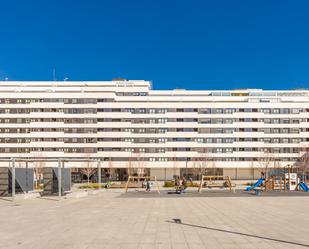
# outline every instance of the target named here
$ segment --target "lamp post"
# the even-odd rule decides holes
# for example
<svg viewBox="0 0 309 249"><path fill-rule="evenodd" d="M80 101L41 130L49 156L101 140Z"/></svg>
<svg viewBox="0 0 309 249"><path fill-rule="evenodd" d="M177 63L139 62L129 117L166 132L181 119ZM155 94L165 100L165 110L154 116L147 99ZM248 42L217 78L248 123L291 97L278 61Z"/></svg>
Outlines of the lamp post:
<svg viewBox="0 0 309 249"><path fill-rule="evenodd" d="M61 164L61 160L59 157L58 162L58 199L61 200L62 192L62 183L61 178L62 180Z"/></svg>
<svg viewBox="0 0 309 249"><path fill-rule="evenodd" d="M98 180L99 190L101 187L101 162L98 158L97 162L98 174Z"/></svg>
<svg viewBox="0 0 309 249"><path fill-rule="evenodd" d="M188 162L188 158L186 158L186 178L188 178L188 167L187 166Z"/></svg>
<svg viewBox="0 0 309 249"><path fill-rule="evenodd" d="M12 200L14 203L15 199L15 158L13 158L12 161L12 168L11 166L12 173L11 171L12 179Z"/></svg>

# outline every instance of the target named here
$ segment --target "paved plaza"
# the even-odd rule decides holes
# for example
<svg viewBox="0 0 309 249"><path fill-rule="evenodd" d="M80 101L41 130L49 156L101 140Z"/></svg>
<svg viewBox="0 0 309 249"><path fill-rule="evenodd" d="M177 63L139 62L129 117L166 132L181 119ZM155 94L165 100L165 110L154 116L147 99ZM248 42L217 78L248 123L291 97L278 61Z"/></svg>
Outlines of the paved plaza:
<svg viewBox="0 0 309 249"><path fill-rule="evenodd" d="M173 195L171 199L163 197L171 197L163 191L158 199L158 194L153 193L149 195L131 190L126 194L119 190L108 190L98 194L80 198L63 199L59 202L55 197L43 199L18 200L15 204L5 199L0 199L0 249L18 248L33 249L39 248L52 249L68 248L72 249L113 248L135 249L142 248L180 249L223 248L304 248L309 247L309 196L300 195L296 196L248 196L231 193L221 196L204 193L200 196L190 195Z"/></svg>

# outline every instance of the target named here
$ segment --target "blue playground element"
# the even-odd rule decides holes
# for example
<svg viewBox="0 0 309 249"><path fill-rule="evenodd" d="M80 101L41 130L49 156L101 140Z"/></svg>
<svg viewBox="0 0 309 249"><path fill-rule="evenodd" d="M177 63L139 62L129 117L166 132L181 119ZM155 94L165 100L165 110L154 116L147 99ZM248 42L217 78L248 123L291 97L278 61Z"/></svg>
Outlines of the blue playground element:
<svg viewBox="0 0 309 249"><path fill-rule="evenodd" d="M246 191L250 191L256 189L254 188L258 187L264 182L265 178L260 178L256 183L251 186L248 186L246 189Z"/></svg>
<svg viewBox="0 0 309 249"><path fill-rule="evenodd" d="M299 184L300 188L306 192L309 192L309 188L307 184L304 182L300 182Z"/></svg>

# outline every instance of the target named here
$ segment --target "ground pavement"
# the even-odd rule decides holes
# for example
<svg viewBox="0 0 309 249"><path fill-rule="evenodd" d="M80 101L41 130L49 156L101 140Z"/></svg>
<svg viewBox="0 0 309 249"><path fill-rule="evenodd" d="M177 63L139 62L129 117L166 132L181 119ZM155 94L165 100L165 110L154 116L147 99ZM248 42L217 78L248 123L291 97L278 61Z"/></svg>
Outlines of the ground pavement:
<svg viewBox="0 0 309 249"><path fill-rule="evenodd" d="M122 190L108 190L98 194L82 198L64 199L60 201L55 198L24 200L18 200L16 204L0 198L0 249L24 248L28 249L55 249L66 248L75 249L112 248L135 249L142 248L149 249L159 248L163 249L238 248L248 249L253 248L304 248L309 247L309 195L287 196L253 196L229 193L224 195L218 195L207 192L199 196L189 193L182 195L169 195L164 191L159 195L155 193L147 194L130 189L128 194L124 194Z"/></svg>

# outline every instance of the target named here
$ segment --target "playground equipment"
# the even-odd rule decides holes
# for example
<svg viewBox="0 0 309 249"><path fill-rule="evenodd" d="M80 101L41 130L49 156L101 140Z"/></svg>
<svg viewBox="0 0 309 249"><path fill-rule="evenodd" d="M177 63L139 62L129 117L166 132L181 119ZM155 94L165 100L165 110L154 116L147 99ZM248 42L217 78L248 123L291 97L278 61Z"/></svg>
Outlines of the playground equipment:
<svg viewBox="0 0 309 249"><path fill-rule="evenodd" d="M286 172L285 177L288 181L288 189L291 190L297 190L298 182L298 178L296 173L287 173Z"/></svg>
<svg viewBox="0 0 309 249"><path fill-rule="evenodd" d="M281 192L281 191L291 190L287 188L287 183L286 178L280 175L273 175L271 176L266 178L262 178L258 179L258 181L251 186L249 186L244 190L249 191L254 191L258 189L262 191L274 191L276 190Z"/></svg>
<svg viewBox="0 0 309 249"><path fill-rule="evenodd" d="M144 180L153 181L154 181L157 189L157 191L160 195L160 190L157 180L155 176L154 177L146 176L129 176L125 186L125 190L126 194L128 192L128 188L130 188L130 186L129 186L131 182L134 183L134 181L143 182Z"/></svg>
<svg viewBox="0 0 309 249"><path fill-rule="evenodd" d="M300 181L299 186L303 191L308 192L309 192L309 188L307 184L305 182L301 182Z"/></svg>
<svg viewBox="0 0 309 249"><path fill-rule="evenodd" d="M259 178L261 179L257 179L259 180L251 186L248 186L246 189L246 191L250 191L256 189L254 188L260 187L263 183L265 179L266 178Z"/></svg>
<svg viewBox="0 0 309 249"><path fill-rule="evenodd" d="M232 187L233 187L231 179L229 176L208 176L202 175L201 177L201 181L198 190L198 192L201 193L202 189L204 186L208 188L229 188L229 191L232 192ZM218 184L218 180L222 182L221 184Z"/></svg>
<svg viewBox="0 0 309 249"><path fill-rule="evenodd" d="M288 191L297 190L298 181L297 174L295 173L285 173L285 171L273 171L275 172L271 172L269 177L265 178L261 178L256 181L252 186L248 186L245 190L247 191L251 191L259 189L262 191L284 191L284 192Z"/></svg>
<svg viewBox="0 0 309 249"><path fill-rule="evenodd" d="M285 192L292 189L287 186L287 180L290 178L280 175L273 175L271 176L266 178L264 185L264 191L280 191L280 192L284 190Z"/></svg>

